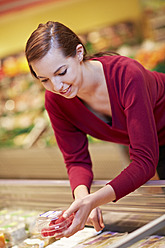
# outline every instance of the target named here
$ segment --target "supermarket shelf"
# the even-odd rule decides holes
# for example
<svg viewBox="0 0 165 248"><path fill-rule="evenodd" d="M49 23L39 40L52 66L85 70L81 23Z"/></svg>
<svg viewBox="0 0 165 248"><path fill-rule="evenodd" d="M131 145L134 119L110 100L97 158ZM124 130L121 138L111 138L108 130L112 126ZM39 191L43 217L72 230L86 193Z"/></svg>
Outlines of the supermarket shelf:
<svg viewBox="0 0 165 248"><path fill-rule="evenodd" d="M0 149L0 172L1 170L0 177L1 179L5 178L12 179L55 179L59 180L68 179L67 173L62 155L57 145L52 147L42 148L20 149ZM93 164L93 168L95 179L106 179L108 180L114 178L122 170L124 162L122 153L119 146L112 143L101 142L99 143L94 143L89 144L89 148Z"/></svg>
<svg viewBox="0 0 165 248"><path fill-rule="evenodd" d="M158 231L162 228L165 227L165 215L163 215L149 223L133 232L127 235L124 239L120 240L113 245L107 246L107 248L109 247L110 248L127 248L127 247L132 245L138 241L152 234L157 231Z"/></svg>
<svg viewBox="0 0 165 248"><path fill-rule="evenodd" d="M101 207L103 214L105 225L107 230L123 232L130 232L134 231L144 225L165 214L165 181L155 181L149 182L142 186L137 190L115 203L110 203L106 204ZM72 194L70 189L70 185L68 180L16 180L1 179L0 182L0 208L8 207L28 209L33 209L47 211L45 210L55 209L62 207L67 208L71 204L72 200ZM107 180L97 180L93 182L92 188L92 192L96 191L107 183ZM164 229L159 232L162 236L165 234L165 230Z"/></svg>

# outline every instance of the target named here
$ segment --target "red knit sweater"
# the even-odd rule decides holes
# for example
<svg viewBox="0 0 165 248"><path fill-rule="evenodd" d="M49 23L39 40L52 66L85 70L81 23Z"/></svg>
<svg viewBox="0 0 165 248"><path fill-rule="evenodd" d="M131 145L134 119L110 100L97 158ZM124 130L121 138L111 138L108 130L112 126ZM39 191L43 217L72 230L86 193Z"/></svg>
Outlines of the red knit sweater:
<svg viewBox="0 0 165 248"><path fill-rule="evenodd" d="M158 161L159 151L159 145L165 145L165 74L155 72L151 72L147 70L135 60L122 56L114 56L107 56L95 58L102 63L104 71L110 99L112 112L112 127L100 119L87 108L78 97L71 99L67 99L59 95L46 91L45 100L45 106L47 110L55 133L56 139L65 161L72 190L81 184L85 185L90 189L93 177L91 160L88 150L88 143L86 133L99 139L120 144L129 145L131 164L125 169L115 178L109 182L115 192L117 200L138 188L150 179L154 175Z"/></svg>

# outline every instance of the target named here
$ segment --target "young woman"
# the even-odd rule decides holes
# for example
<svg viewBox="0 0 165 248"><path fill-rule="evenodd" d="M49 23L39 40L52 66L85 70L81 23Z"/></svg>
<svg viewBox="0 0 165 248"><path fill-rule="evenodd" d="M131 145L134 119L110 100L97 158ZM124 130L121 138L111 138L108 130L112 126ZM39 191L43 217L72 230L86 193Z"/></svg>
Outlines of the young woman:
<svg viewBox="0 0 165 248"><path fill-rule="evenodd" d="M165 76L163 73L151 72L147 70L135 60L115 54L108 54L96 55L92 57L87 57L85 48L76 34L67 27L58 22L48 22L45 24L40 24L37 29L33 32L27 42L26 49L26 56L32 74L41 81L46 90L45 97L45 105L49 115L58 145L63 155L75 201L71 205L65 212L64 217L68 216L75 212L74 221L68 229L57 237L69 237L79 230L83 229L86 223L94 226L97 231L101 230L104 226L101 212L98 206L112 201L116 201L138 188L154 176L159 161L160 167L158 167L158 173L161 179L165 179L165 175L163 150L165 147ZM88 148L87 134L106 141L127 145L129 146L130 157L131 161L130 165L125 169L116 177L95 193L90 194L90 187L93 179L92 166ZM161 162L159 159L159 150L161 153Z"/></svg>

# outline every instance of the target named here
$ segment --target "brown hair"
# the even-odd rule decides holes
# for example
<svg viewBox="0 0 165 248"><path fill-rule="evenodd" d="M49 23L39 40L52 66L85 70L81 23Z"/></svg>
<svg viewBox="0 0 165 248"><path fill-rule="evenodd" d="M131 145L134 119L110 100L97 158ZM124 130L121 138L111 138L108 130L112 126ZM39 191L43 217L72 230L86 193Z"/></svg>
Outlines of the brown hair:
<svg viewBox="0 0 165 248"><path fill-rule="evenodd" d="M83 61L90 59L94 57L98 57L106 55L118 55L117 53L113 52L103 52L92 55L87 56L87 52L85 47L78 36L70 29L66 26L61 23L57 22L48 21L46 24L39 24L39 25L36 30L32 33L27 42L25 50L25 54L29 65L30 70L33 76L37 77L30 63L35 60L39 60L42 59L53 46L61 49L61 50L66 57L74 57L76 54L76 48L78 44L82 45L84 49L84 54Z"/></svg>
<svg viewBox="0 0 165 248"><path fill-rule="evenodd" d="M30 64L32 61L42 59L53 46L61 49L61 50L66 57L74 57L76 54L76 48L78 44L82 44L82 45L84 49L84 59L86 54L86 50L84 46L78 36L70 29L64 25L58 22L55 22L49 21L45 24L39 24L38 28L33 32L27 42L25 50L25 54L29 65L30 70L33 76L37 77Z"/></svg>

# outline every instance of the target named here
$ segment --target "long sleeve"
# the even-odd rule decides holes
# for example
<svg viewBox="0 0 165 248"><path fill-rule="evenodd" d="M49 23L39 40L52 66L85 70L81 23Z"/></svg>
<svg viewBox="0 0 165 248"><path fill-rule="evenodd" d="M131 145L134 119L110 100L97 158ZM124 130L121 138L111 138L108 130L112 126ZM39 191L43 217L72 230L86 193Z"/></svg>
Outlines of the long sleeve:
<svg viewBox="0 0 165 248"><path fill-rule="evenodd" d="M90 157L88 150L88 141L85 133L80 130L73 125L64 117L62 112L54 99L58 99L60 102L60 97L54 94L54 98L52 96L50 99L49 95L53 93L49 92L46 92L46 103L45 105L48 112L58 145L63 155L67 170L71 186L72 192L79 185L83 184L87 186L89 190L93 179L92 165Z"/></svg>
<svg viewBox="0 0 165 248"><path fill-rule="evenodd" d="M146 71L140 66L136 62L132 62L132 65L123 71L121 78L121 85L118 90L126 119L127 130L129 138L130 143L129 147L130 155L131 162L129 166L122 171L120 175L119 175L109 183L114 189L116 194L116 200L117 200L138 188L146 182L153 176L154 176L158 160L159 149L157 132L156 127L153 110L155 102L154 95L152 95L148 87L150 78L145 76Z"/></svg>
<svg viewBox="0 0 165 248"><path fill-rule="evenodd" d="M129 145L130 157L132 161L129 166L122 171L118 176L109 182L116 194L116 201L135 190L149 180L155 173L158 161L159 151L159 145L165 145L165 113L164 109L165 105L165 75L160 73L152 72L148 71L136 61L122 56L106 56L95 59L102 63L108 90L112 113L112 126L109 125L95 115L76 97L72 99L67 99L59 95L46 91L46 101L45 105L47 110L55 133L56 139L65 161L71 185L72 191L80 184L86 185L89 190L93 179L92 165L88 149L88 141L86 135L88 134L94 137L105 141L118 143L120 144Z"/></svg>

